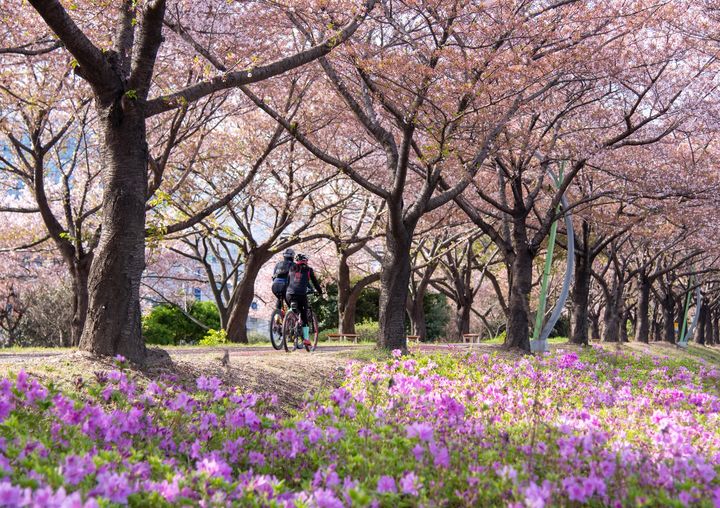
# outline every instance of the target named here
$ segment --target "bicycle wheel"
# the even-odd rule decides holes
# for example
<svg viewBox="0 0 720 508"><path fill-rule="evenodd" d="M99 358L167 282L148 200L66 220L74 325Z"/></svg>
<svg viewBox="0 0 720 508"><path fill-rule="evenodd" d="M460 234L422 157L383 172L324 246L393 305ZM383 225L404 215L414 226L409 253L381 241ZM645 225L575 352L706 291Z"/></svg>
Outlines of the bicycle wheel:
<svg viewBox="0 0 720 508"><path fill-rule="evenodd" d="M317 318L312 309L308 309L309 316L310 320L310 337L309 337L311 344L309 345L305 345L305 349L309 352L316 351L319 337L319 327Z"/></svg>
<svg viewBox="0 0 720 508"><path fill-rule="evenodd" d="M282 329L282 342L284 347L287 352L293 352L296 348L296 341L298 317L294 311L288 311L284 319Z"/></svg>
<svg viewBox="0 0 720 508"><path fill-rule="evenodd" d="M271 315L269 326L270 337L272 346L277 350L283 349L282 332L283 322L281 318L281 313L276 308Z"/></svg>

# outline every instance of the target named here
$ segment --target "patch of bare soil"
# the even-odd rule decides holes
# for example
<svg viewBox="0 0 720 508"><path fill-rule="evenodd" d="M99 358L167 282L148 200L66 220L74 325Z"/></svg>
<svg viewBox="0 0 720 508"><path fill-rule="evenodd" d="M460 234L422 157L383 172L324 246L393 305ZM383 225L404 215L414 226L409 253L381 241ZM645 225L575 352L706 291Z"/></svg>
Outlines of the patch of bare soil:
<svg viewBox="0 0 720 508"><path fill-rule="evenodd" d="M278 396L281 408L287 410L300 407L305 399L318 397L323 390L339 386L343 379L348 357L338 352L318 352L311 354L300 352L289 354L282 353L258 355L236 355L230 354L227 366L223 365L221 353L213 352L172 358L176 373L182 379L195 379L201 375L212 375L223 379L228 385L240 387L244 391L271 393Z"/></svg>
<svg viewBox="0 0 720 508"><path fill-rule="evenodd" d="M150 349L147 364L139 369L130 369L141 385L153 380L168 380L187 387L193 387L200 376L215 376L222 379L229 386L236 386L245 392L273 393L278 397L281 409L286 412L301 407L304 400L316 397L324 390L336 387L342 382L345 368L349 360L347 355L342 352L317 352L310 354L305 352L261 354L228 354L227 363L223 361L223 351L199 351L195 353L174 354L158 349ZM117 369L117 363L110 359L98 359L81 352L73 351L50 357L38 358L24 358L17 361L0 363L0 375L4 376L23 369L43 382L71 392L81 383L93 379L96 372Z"/></svg>
<svg viewBox="0 0 720 508"><path fill-rule="evenodd" d="M226 349L216 348L168 351L151 347L146 365L140 369L131 369L136 379L141 385L153 380L167 380L189 388L194 386L199 376L217 376L229 386L235 386L246 392L273 393L278 397L281 409L286 413L301 407L304 401L318 396L322 391L339 386L344 376L344 370L351 358L362 361L370 361L378 357L378 353L369 348L321 349L315 353L297 352L289 354L283 352L257 351L246 348L228 349L227 363L222 360ZM109 359L99 359L77 351L64 351L50 356L34 356L30 353L4 358L0 363L0 376L16 373L21 369L38 378L46 385L51 384L63 390L72 391L82 383L93 379L96 372L117 369L116 361ZM506 360L518 359L524 356L523 352L505 349L500 344L439 344L422 346L423 353L462 353L472 352L494 354ZM675 346L660 344L642 345L602 345L610 349L640 350L648 354L702 356L717 355L718 359L706 358L720 364L720 349L691 347L687 350L679 350ZM550 350L579 351L582 347L566 343L550 343ZM416 353L418 346L410 346L410 354Z"/></svg>

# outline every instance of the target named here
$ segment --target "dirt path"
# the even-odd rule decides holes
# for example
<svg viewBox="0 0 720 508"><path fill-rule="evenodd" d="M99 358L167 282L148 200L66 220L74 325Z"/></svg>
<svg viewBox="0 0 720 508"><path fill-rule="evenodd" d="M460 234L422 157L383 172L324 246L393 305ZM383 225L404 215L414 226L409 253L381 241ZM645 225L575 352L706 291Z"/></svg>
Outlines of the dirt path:
<svg viewBox="0 0 720 508"><path fill-rule="evenodd" d="M151 348L146 366L133 372L141 384L152 380L167 380L186 386L194 386L199 375L220 377L227 386L239 387L243 391L273 393L278 396L282 410L286 412L299 407L306 398L317 396L321 391L337 386L342 382L346 366L351 359L370 358L374 356L371 345L323 345L314 353L299 351L290 354L267 347L249 347L245 346L174 349L166 350ZM73 391L78 384L94 378L96 372L118 368L112 360L96 359L76 350L0 353L0 377L22 370L62 389ZM434 352L466 352L470 350L486 353L495 353L503 357L517 357L520 353L504 350L501 345L483 344L426 344L411 347L411 351ZM644 346L643 353L661 356L676 354L698 357L720 365L720 351L708 348L695 352L699 347L691 346L690 351L679 351L673 346L654 345ZM571 350L578 347L568 344L555 344L550 349ZM227 366L221 361L226 349L230 358ZM633 350L641 347L632 345L621 348Z"/></svg>
<svg viewBox="0 0 720 508"><path fill-rule="evenodd" d="M248 356L272 354L287 354L283 351L279 352L270 346L230 346L228 347L200 347L174 348L166 350L171 356L192 356L217 353L222 355L226 349L231 356ZM39 351L26 351L28 352L17 351L6 353L0 353L0 362L4 362L27 359L60 357L69 354L72 350L48 350ZM369 346L357 345L359 346L341 345L323 345L318 349L317 353L348 351L355 349L361 349ZM162 349L160 348L149 348L152 349Z"/></svg>
<svg viewBox="0 0 720 508"><path fill-rule="evenodd" d="M227 349L230 357L245 356L279 355L286 356L286 352L276 350L270 346L214 346L212 347L201 347L173 348L165 350L172 357L199 356L211 354L217 354L222 355ZM4 353L0 353L0 362L14 362L32 359L63 357L75 351L67 349L57 350L48 349L40 351L16 351ZM463 351L473 349L485 351L501 350L499 346L484 344L465 344L459 343L453 344L446 343L442 344L423 344L412 348L425 352L438 351ZM370 344L346 345L321 344L313 355L343 352L348 353L372 348ZM149 348L153 350L162 350L162 348ZM304 352L296 352L296 354L304 354Z"/></svg>
<svg viewBox="0 0 720 508"><path fill-rule="evenodd" d="M320 345L316 352L310 353L299 351L289 354L283 351L276 351L271 347L244 346L174 349L164 350L151 347L147 364L141 369L133 371L142 384L151 380L166 379L185 386L193 386L199 376L215 376L221 378L227 386L235 386L244 391L273 393L278 396L281 407L285 412L300 407L305 399L315 397L322 391L337 386L342 382L346 366L356 356L372 357L372 345L331 345ZM60 388L72 391L78 384L94 378L96 372L117 368L113 360L93 358L82 352L70 350L0 353L0 376L23 370ZM470 345L424 345L411 348L426 351L466 351ZM228 366L223 364L222 358L226 350L229 358ZM484 345L483 350L495 350L494 346ZM473 345L473 349L480 349L478 345Z"/></svg>
<svg viewBox="0 0 720 508"><path fill-rule="evenodd" d="M368 348L360 346L328 346L312 354L301 352L290 354L262 348L229 348L229 362L225 366L221 360L226 348L192 348L167 352L159 349L151 349L147 363L142 369L134 370L133 374L141 384L154 380L166 380L188 387L194 386L199 376L215 376L221 378L226 386L238 387L243 391L277 394L281 408L286 412L301 406L305 398L314 397L323 390L339 385L342 381L345 369L353 351ZM0 376L23 370L47 383L51 382L57 387L72 391L78 384L94 378L96 372L117 369L115 362L109 359L98 359L77 351L1 354L0 359Z"/></svg>

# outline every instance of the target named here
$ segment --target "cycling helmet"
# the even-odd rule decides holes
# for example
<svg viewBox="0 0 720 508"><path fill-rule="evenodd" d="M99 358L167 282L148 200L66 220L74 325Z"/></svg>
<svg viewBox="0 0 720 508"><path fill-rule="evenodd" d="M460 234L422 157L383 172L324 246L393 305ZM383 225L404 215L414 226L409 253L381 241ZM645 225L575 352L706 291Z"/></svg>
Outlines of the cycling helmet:
<svg viewBox="0 0 720 508"><path fill-rule="evenodd" d="M284 253L284 258L287 259L291 260L294 258L295 254L293 249L288 248Z"/></svg>
<svg viewBox="0 0 720 508"><path fill-rule="evenodd" d="M295 262L299 264L306 264L308 261L308 257L305 255L301 253L298 253L295 257Z"/></svg>

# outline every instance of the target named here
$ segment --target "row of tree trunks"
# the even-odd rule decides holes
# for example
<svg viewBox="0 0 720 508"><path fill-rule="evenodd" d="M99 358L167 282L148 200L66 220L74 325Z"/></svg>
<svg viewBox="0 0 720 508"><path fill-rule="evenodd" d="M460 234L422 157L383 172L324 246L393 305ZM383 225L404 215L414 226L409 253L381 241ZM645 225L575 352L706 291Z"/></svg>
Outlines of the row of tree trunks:
<svg viewBox="0 0 720 508"><path fill-rule="evenodd" d="M588 306L586 327L590 327L592 336L595 341L600 337L606 342L628 342L630 330L634 331L633 340L645 343L656 340L674 344L680 339L679 335L682 329L682 323L685 316L685 305L687 293L678 295L662 294L651 306L650 293L642 279L639 281L637 306L624 307L625 302L617 298L618 292L615 286L611 286L610 297L604 300L602 326L601 328L597 315L593 314ZM713 305L702 305L695 330L691 339L702 345L711 345L720 344L720 308ZM576 320L578 315L573 312L573 330L578 330L582 327ZM686 327L687 332L694 318L691 305L691 310Z"/></svg>

